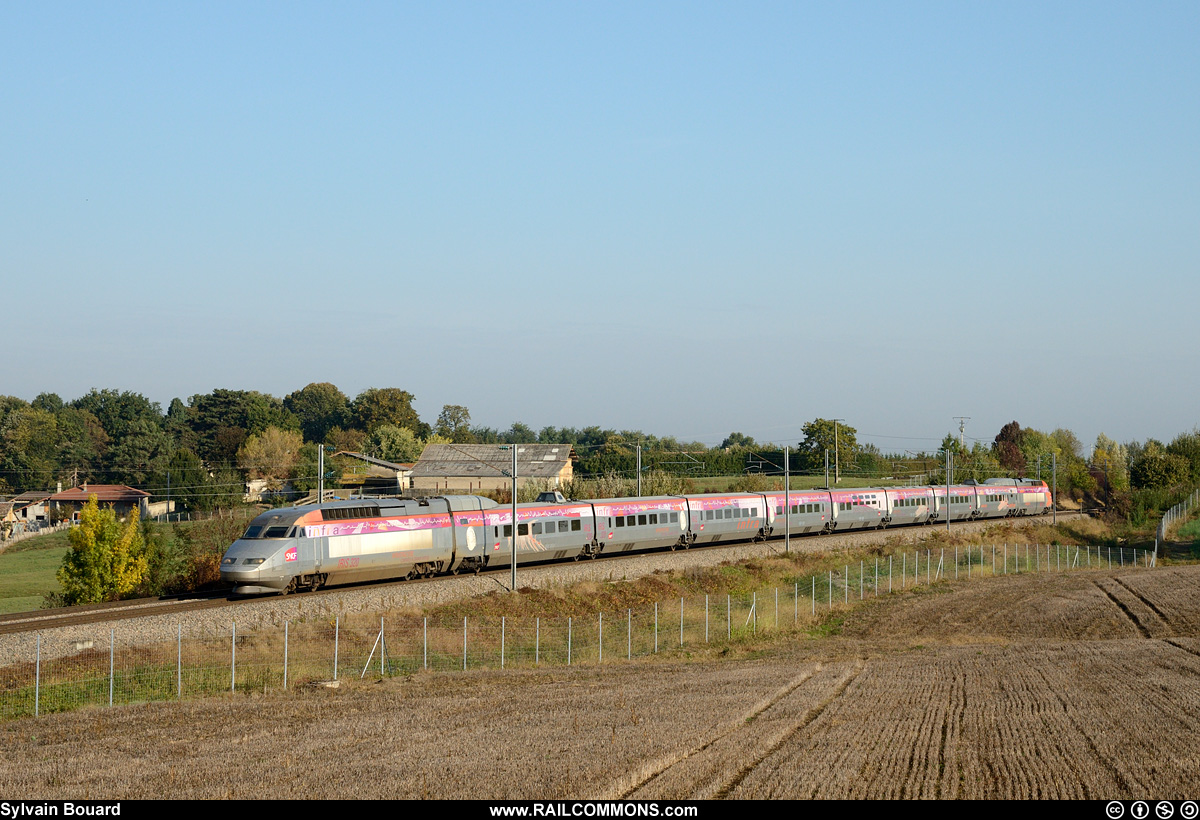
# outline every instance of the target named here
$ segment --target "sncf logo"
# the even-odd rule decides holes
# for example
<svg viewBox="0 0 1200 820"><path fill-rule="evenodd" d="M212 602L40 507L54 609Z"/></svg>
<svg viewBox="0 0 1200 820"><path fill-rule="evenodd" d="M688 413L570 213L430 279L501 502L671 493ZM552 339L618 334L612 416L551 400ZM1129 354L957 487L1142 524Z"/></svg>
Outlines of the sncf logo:
<svg viewBox="0 0 1200 820"><path fill-rule="evenodd" d="M297 561L298 557L298 553L297 548L294 547L289 549L285 552L285 562L292 562Z"/></svg>

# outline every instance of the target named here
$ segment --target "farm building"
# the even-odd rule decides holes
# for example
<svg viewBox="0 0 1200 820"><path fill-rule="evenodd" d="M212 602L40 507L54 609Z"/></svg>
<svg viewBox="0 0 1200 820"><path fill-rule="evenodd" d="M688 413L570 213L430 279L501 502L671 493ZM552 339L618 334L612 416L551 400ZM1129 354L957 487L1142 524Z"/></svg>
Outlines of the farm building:
<svg viewBox="0 0 1200 820"><path fill-rule="evenodd" d="M420 459L412 468L412 489L430 491L484 492L511 487L512 449L506 445L458 444L431 444L425 448ZM576 455L572 447L566 444L516 444L517 463L516 467L518 484L523 486L531 481L540 482L549 487L558 487L573 478L573 463Z"/></svg>

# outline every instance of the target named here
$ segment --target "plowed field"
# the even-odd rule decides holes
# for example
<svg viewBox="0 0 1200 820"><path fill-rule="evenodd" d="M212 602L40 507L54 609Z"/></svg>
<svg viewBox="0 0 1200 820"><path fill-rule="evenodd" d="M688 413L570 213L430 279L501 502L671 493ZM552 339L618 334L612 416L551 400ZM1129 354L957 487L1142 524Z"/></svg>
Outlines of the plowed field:
<svg viewBox="0 0 1200 820"><path fill-rule="evenodd" d="M0 724L0 792L11 798L265 797L670 798L1196 798L1200 788L1200 567L1009 576L894 596L853 610L833 637L795 639L773 645L759 657L638 662L545 671L443 673L280 695L90 710Z"/></svg>

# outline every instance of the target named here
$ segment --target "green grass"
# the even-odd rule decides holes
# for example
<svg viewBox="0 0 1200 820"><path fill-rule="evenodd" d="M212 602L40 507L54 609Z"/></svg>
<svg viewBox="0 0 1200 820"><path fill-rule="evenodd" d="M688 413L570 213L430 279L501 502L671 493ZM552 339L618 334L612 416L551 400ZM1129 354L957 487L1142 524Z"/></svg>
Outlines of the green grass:
<svg viewBox="0 0 1200 820"><path fill-rule="evenodd" d="M69 546L66 530L27 539L8 548L4 553L0 553L0 614L33 610L40 608L45 594L61 589L55 575Z"/></svg>

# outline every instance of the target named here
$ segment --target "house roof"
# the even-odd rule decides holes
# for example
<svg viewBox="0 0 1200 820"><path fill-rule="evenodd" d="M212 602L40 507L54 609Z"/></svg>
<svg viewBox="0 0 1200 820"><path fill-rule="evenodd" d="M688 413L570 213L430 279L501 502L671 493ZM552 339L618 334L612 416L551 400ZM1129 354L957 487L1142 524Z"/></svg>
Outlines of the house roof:
<svg viewBox="0 0 1200 820"><path fill-rule="evenodd" d="M460 477L491 478L508 476L512 466L512 450L506 445L457 444L432 444L426 446L419 461L413 466L412 477ZM517 474L519 478L551 478L558 475L575 454L569 444L517 444Z"/></svg>
<svg viewBox="0 0 1200 820"><path fill-rule="evenodd" d="M410 470L413 465L409 464L395 463L365 455L361 453L348 451L340 451L333 454L335 456L348 456L365 462L373 465L400 472L404 472Z"/></svg>
<svg viewBox="0 0 1200 820"><path fill-rule="evenodd" d="M141 499L149 497L150 493L123 485L109 485L90 484L72 488L50 496L50 500L57 502L70 502L74 501L85 502L94 494L100 502L125 502L138 503Z"/></svg>
<svg viewBox="0 0 1200 820"><path fill-rule="evenodd" d="M21 507L40 502L52 497L53 493L48 491L27 491L13 497L11 500Z"/></svg>

